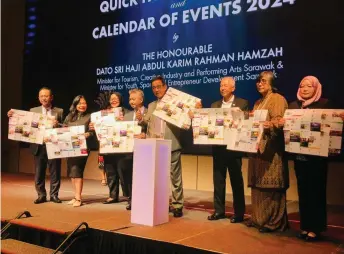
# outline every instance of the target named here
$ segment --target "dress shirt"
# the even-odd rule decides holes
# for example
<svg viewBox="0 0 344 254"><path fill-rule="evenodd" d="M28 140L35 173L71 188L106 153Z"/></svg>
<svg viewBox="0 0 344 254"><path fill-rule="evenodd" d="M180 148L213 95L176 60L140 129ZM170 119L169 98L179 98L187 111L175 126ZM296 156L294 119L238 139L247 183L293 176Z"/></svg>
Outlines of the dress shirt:
<svg viewBox="0 0 344 254"><path fill-rule="evenodd" d="M232 106L232 102L233 104L234 98L236 96L232 95L229 100L230 101L226 102L223 100L222 99L222 104L221 108L231 108Z"/></svg>
<svg viewBox="0 0 344 254"><path fill-rule="evenodd" d="M45 115L51 116L51 108L52 107L46 108L42 106L42 114Z"/></svg>

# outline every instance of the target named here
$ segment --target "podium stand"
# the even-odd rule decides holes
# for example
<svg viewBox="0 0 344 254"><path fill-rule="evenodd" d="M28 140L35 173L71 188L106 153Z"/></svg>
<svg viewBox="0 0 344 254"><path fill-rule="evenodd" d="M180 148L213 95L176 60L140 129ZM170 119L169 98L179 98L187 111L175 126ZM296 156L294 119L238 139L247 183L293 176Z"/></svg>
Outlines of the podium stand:
<svg viewBox="0 0 344 254"><path fill-rule="evenodd" d="M153 139L135 139L134 144L133 174L132 197L131 223L153 226L168 222L169 218L169 210L170 178L171 156L171 140Z"/></svg>

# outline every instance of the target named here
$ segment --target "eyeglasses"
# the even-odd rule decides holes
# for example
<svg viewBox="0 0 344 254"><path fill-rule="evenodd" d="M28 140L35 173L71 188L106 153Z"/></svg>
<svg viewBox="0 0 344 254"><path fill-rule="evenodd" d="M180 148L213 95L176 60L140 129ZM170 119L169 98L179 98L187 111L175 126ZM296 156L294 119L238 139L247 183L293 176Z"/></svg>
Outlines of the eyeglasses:
<svg viewBox="0 0 344 254"><path fill-rule="evenodd" d="M156 86L152 86L152 90L159 90L163 88L163 85L160 85Z"/></svg>
<svg viewBox="0 0 344 254"><path fill-rule="evenodd" d="M263 79L258 80L257 83L257 84L261 84L260 83L264 85L268 83L267 80L262 78Z"/></svg>

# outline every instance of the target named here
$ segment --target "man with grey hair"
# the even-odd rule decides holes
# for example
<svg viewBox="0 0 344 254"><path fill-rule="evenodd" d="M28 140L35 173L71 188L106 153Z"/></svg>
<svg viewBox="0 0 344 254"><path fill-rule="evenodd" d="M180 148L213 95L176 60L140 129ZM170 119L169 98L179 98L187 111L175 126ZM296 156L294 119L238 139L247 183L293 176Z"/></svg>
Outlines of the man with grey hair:
<svg viewBox="0 0 344 254"><path fill-rule="evenodd" d="M129 92L129 103L132 108L133 108L134 112L133 120L142 119L145 109L143 105L144 101L144 94L142 90L137 88L133 89L132 88Z"/></svg>
<svg viewBox="0 0 344 254"><path fill-rule="evenodd" d="M129 112L124 115L124 121L138 121L142 128L141 134L135 136L135 138L145 138L146 126L142 122L142 117L146 114L147 110L143 105L144 101L144 94L142 90L136 88L129 91L129 103L133 110ZM127 210L131 210L131 205L132 185L133 163L133 155L128 153L124 158L120 160L118 164L118 168L119 176L124 185L125 189L128 193L128 204L126 207Z"/></svg>
<svg viewBox="0 0 344 254"><path fill-rule="evenodd" d="M226 180L227 169L228 170L232 188L233 198L234 216L230 218L231 223L235 223L243 221L245 210L245 202L243 180L241 168L242 166L242 154L238 152L226 150L226 146L216 146L214 145L212 149L213 159L213 173L214 195L214 205L215 211L212 215L208 216L208 220L216 220L226 218L225 213ZM225 77L221 79L220 86L220 92L222 99L213 103L210 108L225 108L238 107L244 111L248 111L249 107L248 101L235 96L234 94L235 88L235 81L233 77Z"/></svg>

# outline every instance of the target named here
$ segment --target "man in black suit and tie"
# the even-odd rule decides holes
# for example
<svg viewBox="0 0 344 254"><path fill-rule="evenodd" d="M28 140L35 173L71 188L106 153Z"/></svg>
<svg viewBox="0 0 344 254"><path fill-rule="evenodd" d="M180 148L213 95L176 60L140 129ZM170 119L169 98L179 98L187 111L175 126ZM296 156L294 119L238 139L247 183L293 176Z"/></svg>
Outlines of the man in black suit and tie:
<svg viewBox="0 0 344 254"><path fill-rule="evenodd" d="M147 110L144 106L144 94L142 90L136 88L129 91L129 103L133 110L128 112L124 116L124 121L138 121L138 123L142 128L141 133L134 138L145 138L146 128L142 121L144 116L147 112ZM131 205L132 185L133 163L133 154L131 153L126 156L118 162L118 170L120 179L125 187L128 193L128 204L126 207L127 210L131 210Z"/></svg>
<svg viewBox="0 0 344 254"><path fill-rule="evenodd" d="M47 155L45 144L41 145L35 144L30 144L30 150L34 156L35 168L35 187L38 194L38 198L33 203L38 204L43 203L47 201L46 197L47 195L45 187L45 178L47 165L50 170L50 201L57 203L61 203L61 201L58 197L58 193L60 188L61 170L61 159L56 159L48 160ZM39 113L54 117L54 127L58 127L58 123L62 123L63 117L63 109L52 106L53 97L52 90L46 87L44 87L39 90L39 94L38 98L41 106L29 109L32 112ZM12 113L11 109L8 113L8 116L11 117L13 113Z"/></svg>
<svg viewBox="0 0 344 254"><path fill-rule="evenodd" d="M225 218L225 206L226 184L226 179L227 169L228 169L233 195L234 216L230 218L231 223L237 223L243 221L245 210L245 202L243 180L241 168L242 166L242 154L238 152L226 150L226 146L216 146L214 145L212 150L213 158L213 172L214 194L214 205L215 211L212 215L208 216L208 220L216 220ZM225 77L221 79L220 88L220 92L223 98L221 100L214 102L211 106L211 108L225 108L238 107L244 111L248 111L249 107L248 101L237 97L234 95L235 87L235 80L231 77Z"/></svg>

